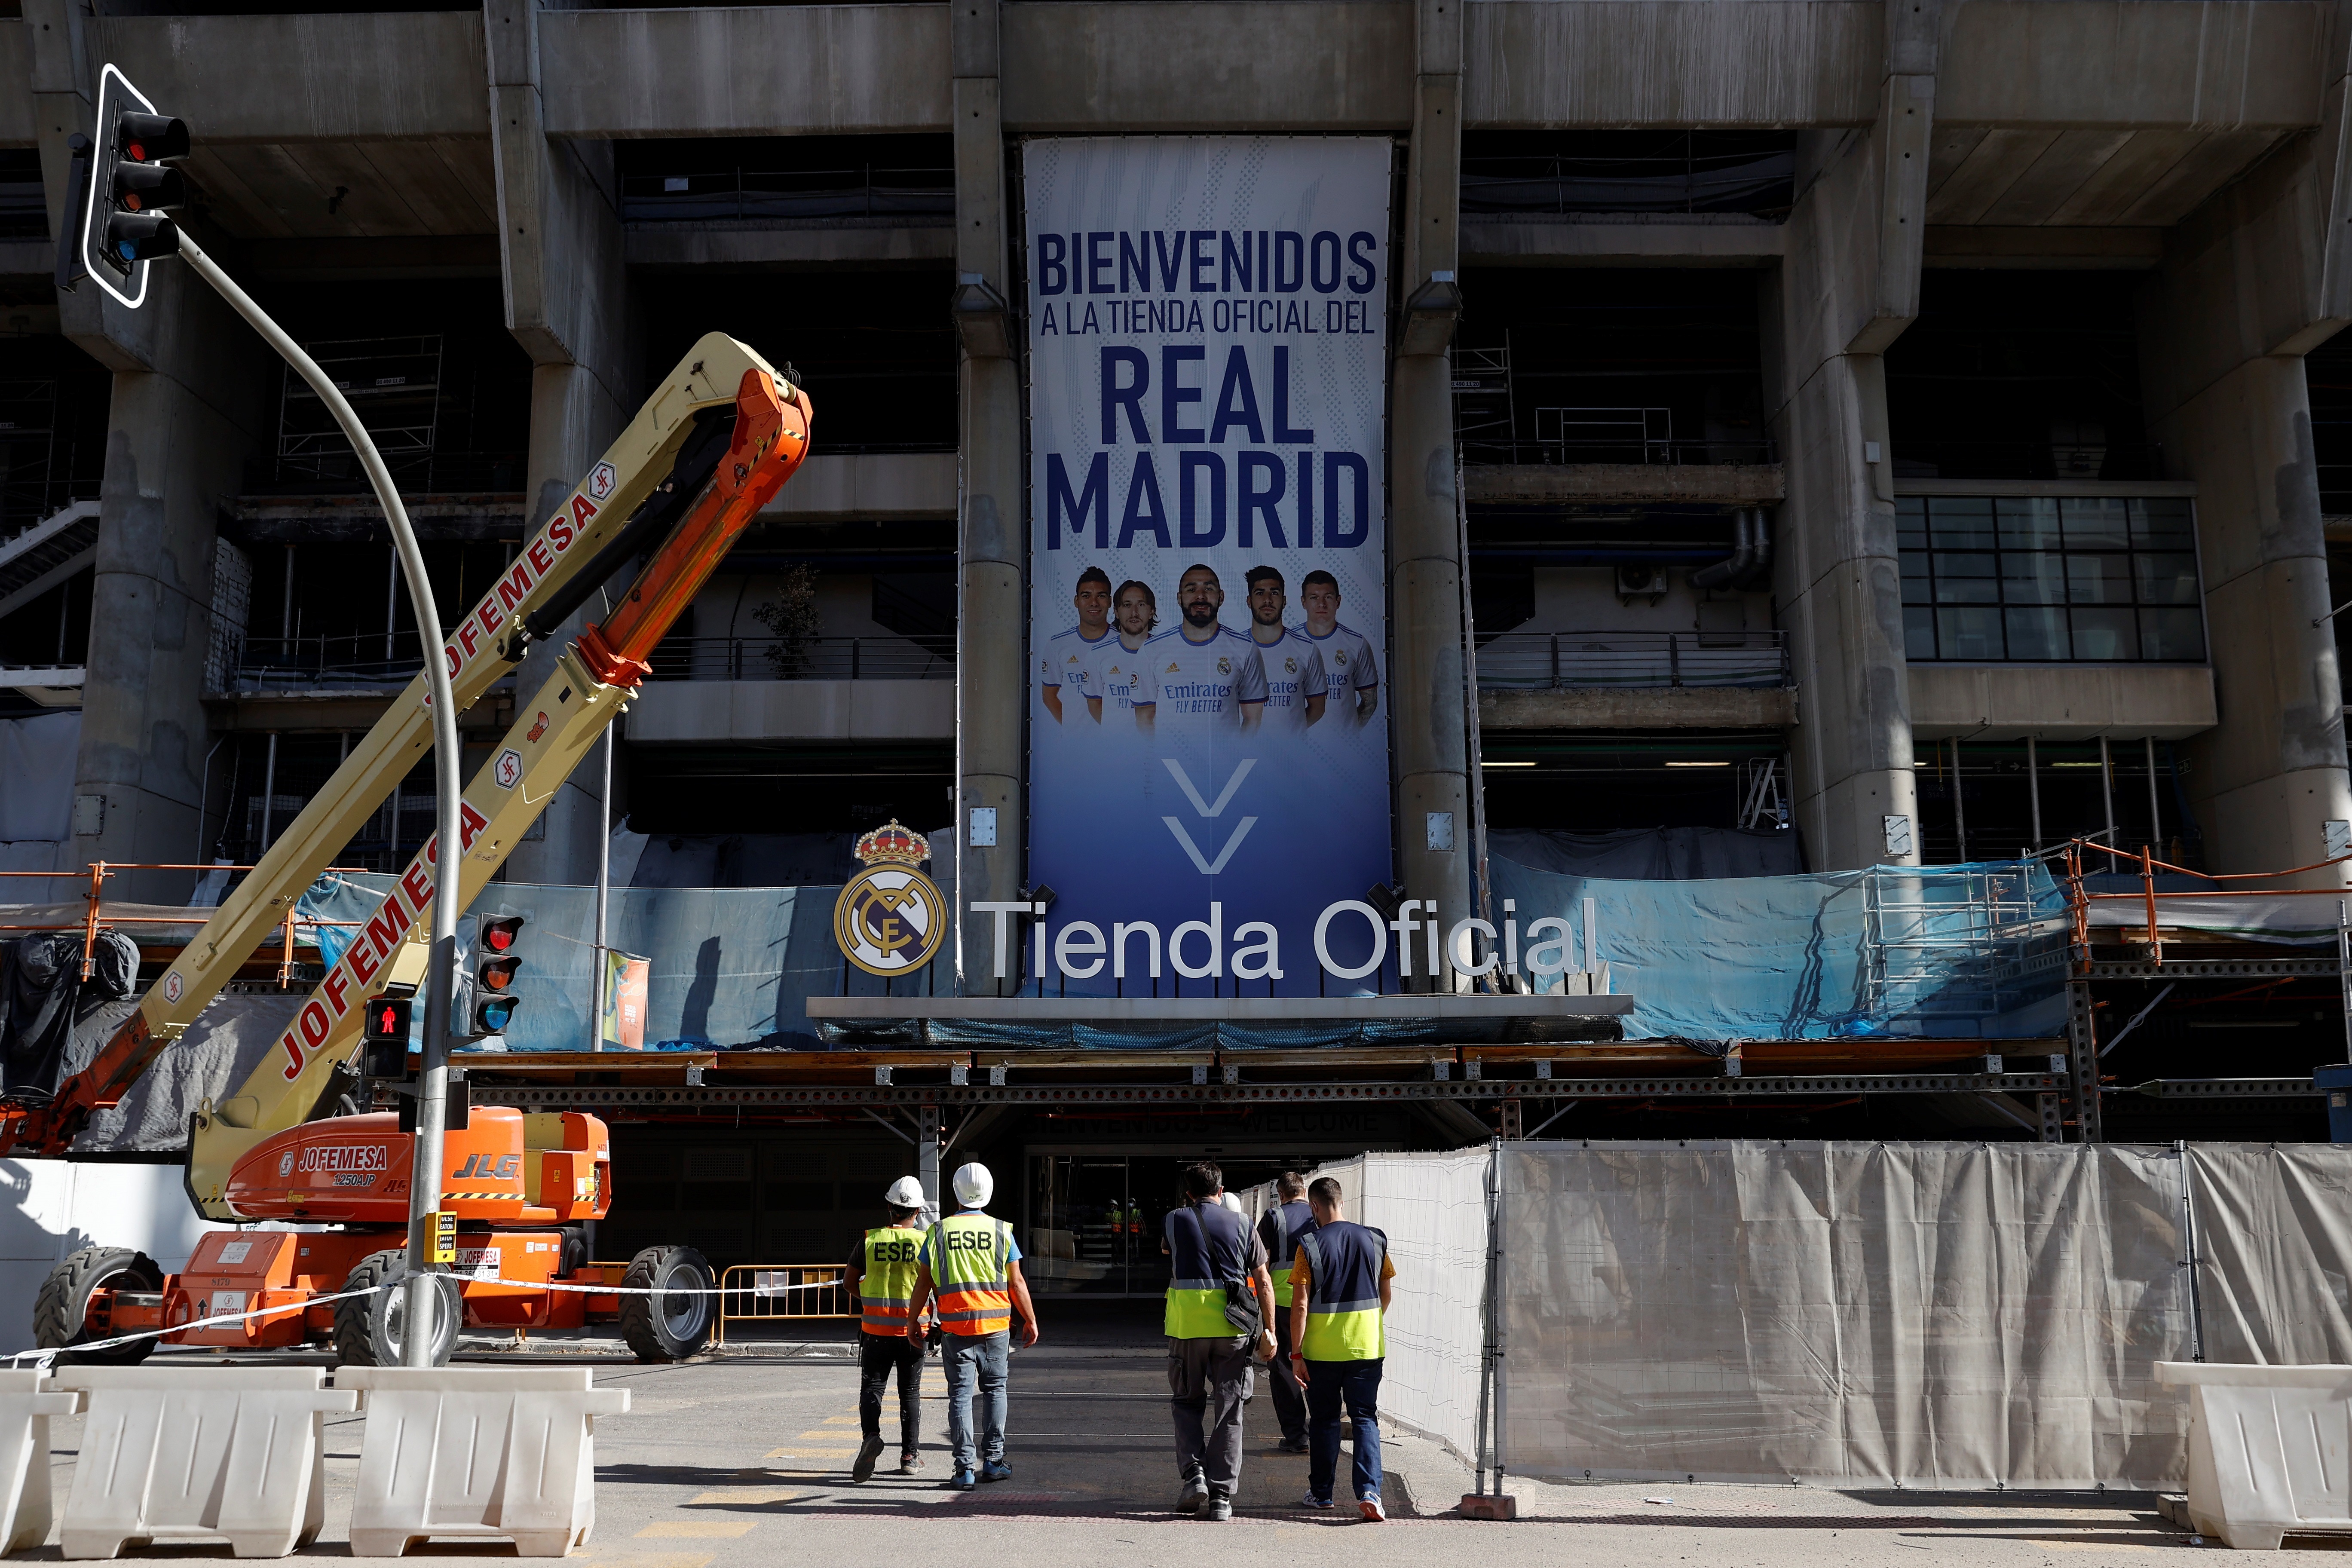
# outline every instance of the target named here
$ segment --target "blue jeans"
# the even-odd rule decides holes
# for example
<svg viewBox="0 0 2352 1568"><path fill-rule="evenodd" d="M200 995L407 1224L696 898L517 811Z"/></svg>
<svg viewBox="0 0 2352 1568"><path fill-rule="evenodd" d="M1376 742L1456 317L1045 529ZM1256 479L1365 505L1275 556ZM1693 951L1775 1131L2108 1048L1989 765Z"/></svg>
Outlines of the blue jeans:
<svg viewBox="0 0 2352 1568"><path fill-rule="evenodd" d="M948 1436L957 1468L977 1470L981 1462L998 1462L1003 1458L1007 1405L1006 1384L1010 1338L1008 1331L976 1336L950 1333L943 1336L942 1357L948 1404ZM979 1429L973 1430L976 1405Z"/></svg>
<svg viewBox="0 0 2352 1568"><path fill-rule="evenodd" d="M1336 1362L1310 1361L1305 1363L1309 1376L1306 1394L1310 1457L1310 1492L1318 1499L1332 1499L1340 1442L1340 1419L1343 1402L1353 1426L1352 1480L1358 1500L1380 1496L1382 1479L1381 1443L1377 1421L1377 1397L1384 1363L1382 1359Z"/></svg>

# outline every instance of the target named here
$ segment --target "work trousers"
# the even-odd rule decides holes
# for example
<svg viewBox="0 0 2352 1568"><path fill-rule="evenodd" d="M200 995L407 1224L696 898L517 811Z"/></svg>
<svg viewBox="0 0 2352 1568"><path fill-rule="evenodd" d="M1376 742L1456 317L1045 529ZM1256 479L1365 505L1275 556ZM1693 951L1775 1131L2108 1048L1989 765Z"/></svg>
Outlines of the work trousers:
<svg viewBox="0 0 2352 1568"><path fill-rule="evenodd" d="M1244 1441L1244 1406L1251 1393L1251 1339L1235 1336L1228 1338L1170 1339L1168 1366L1171 1413L1180 1479L1199 1471L1211 1493L1232 1498L1238 1484Z"/></svg>
<svg viewBox="0 0 2352 1568"><path fill-rule="evenodd" d="M1277 1356L1268 1373L1269 1391L1284 1444L1296 1447L1307 1442L1307 1414L1304 1392L1289 1374L1293 1349L1291 1309L1278 1306L1274 1315L1277 1339Z"/></svg>
<svg viewBox="0 0 2352 1568"><path fill-rule="evenodd" d="M948 1436L958 1469L977 1469L982 1462L1001 1462L1004 1453L1008 1402L1006 1389L1011 1339L1008 1330L982 1335L947 1334L943 1336L942 1357L948 1405Z"/></svg>
<svg viewBox="0 0 2352 1568"><path fill-rule="evenodd" d="M1382 1481L1381 1442L1377 1420L1377 1399L1384 1359L1305 1362L1309 1380L1306 1390L1310 1443L1310 1492L1318 1499L1331 1500L1336 1480L1343 1404L1353 1428L1352 1481L1357 1500L1380 1496Z"/></svg>
<svg viewBox="0 0 2352 1568"><path fill-rule="evenodd" d="M898 1395L901 1453L915 1453L919 1450L920 1373L923 1360L922 1342L909 1339L903 1333L878 1335L861 1331L859 1408L863 1436L867 1439L879 1439L883 1396L895 1371Z"/></svg>

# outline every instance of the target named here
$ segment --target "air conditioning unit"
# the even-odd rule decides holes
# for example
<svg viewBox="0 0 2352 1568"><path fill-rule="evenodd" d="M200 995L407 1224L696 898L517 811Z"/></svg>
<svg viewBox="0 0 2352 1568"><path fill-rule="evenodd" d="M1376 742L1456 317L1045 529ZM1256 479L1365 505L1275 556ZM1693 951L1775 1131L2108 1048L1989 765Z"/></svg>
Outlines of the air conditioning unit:
<svg viewBox="0 0 2352 1568"><path fill-rule="evenodd" d="M1616 569L1616 592L1622 601L1629 602L1635 598L1647 598L1654 605L1669 592L1668 569L1662 564L1620 564Z"/></svg>

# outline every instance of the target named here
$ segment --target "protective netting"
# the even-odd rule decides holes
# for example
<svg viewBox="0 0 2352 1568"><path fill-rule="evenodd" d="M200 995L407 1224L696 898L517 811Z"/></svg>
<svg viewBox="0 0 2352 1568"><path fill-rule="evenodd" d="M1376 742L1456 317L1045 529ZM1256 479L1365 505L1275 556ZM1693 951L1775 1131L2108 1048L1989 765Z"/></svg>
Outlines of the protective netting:
<svg viewBox="0 0 2352 1568"><path fill-rule="evenodd" d="M2202 1145L2188 1148L2194 1190L2203 1358L2210 1362L2290 1364L2352 1364L2352 1149L2324 1145Z"/></svg>
<svg viewBox="0 0 2352 1568"><path fill-rule="evenodd" d="M1931 868L1881 867L1839 873L1670 881L1614 879L1549 872L1496 853L1488 861L1496 900L1517 923L1523 952L1549 965L1536 945L1565 938L1569 970L1607 965L1612 992L1634 998L1627 1037L1805 1038L1921 1035L1941 1037L2048 1038L2063 1031L2067 910L2062 890L2040 862L1987 862Z"/></svg>
<svg viewBox="0 0 2352 1568"><path fill-rule="evenodd" d="M2186 1406L2153 1383L2153 1363L2189 1356L2191 1321L2181 1159L2170 1151L2081 1146L1748 1142L1664 1147L1655 1144L1504 1144L1501 1161L1504 1273L1503 1448L1508 1468L1522 1474L1974 1488L1997 1483L2064 1488L2157 1486L2179 1474Z"/></svg>

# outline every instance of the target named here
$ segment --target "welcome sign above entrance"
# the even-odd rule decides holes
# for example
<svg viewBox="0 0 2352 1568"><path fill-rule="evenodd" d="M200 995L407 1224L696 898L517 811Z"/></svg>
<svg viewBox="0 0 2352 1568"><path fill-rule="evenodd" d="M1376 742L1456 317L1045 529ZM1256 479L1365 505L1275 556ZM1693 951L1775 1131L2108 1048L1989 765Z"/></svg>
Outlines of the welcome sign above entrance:
<svg viewBox="0 0 2352 1568"><path fill-rule="evenodd" d="M1318 919L1391 874L1383 466L1391 145L1376 138L1116 137L1024 142L1031 416L1030 883L1056 889L1031 971L1067 994L1150 994L1178 976L1281 995L1358 989L1370 935L1321 931L1336 963L1318 962Z"/></svg>

